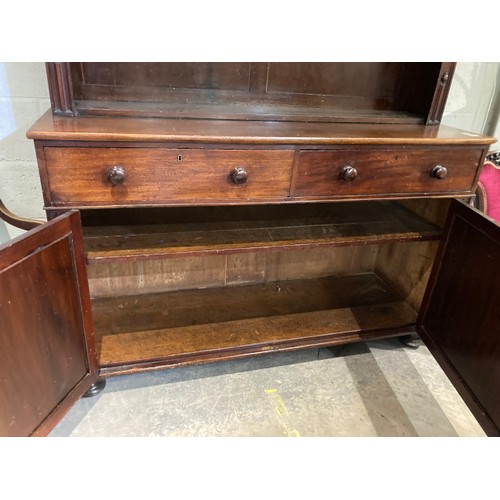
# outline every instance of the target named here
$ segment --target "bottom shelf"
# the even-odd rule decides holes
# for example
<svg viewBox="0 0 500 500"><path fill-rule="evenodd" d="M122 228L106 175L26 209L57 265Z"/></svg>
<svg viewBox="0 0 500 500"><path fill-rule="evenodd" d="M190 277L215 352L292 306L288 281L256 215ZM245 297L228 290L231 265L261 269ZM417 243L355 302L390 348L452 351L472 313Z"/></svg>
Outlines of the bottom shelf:
<svg viewBox="0 0 500 500"><path fill-rule="evenodd" d="M302 347L315 347L403 333L413 328L417 314L397 293L391 286L373 273L251 285L96 299L92 302L99 362L102 376L198 362L207 362L265 353L271 351L296 349Z"/></svg>

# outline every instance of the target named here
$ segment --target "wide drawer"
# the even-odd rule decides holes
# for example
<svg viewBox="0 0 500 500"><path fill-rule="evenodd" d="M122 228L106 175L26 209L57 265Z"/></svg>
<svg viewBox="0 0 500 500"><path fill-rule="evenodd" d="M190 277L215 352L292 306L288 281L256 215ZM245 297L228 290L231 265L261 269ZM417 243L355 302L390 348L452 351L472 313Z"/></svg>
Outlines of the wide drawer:
<svg viewBox="0 0 500 500"><path fill-rule="evenodd" d="M410 194L471 193L478 168L481 164L483 152L482 148L427 148L419 147L411 148L399 147L397 148L373 148L349 150L345 149L322 151L301 151L299 158L295 182L290 196L301 197L321 196L334 197L365 196L389 196Z"/></svg>
<svg viewBox="0 0 500 500"><path fill-rule="evenodd" d="M56 206L65 205L85 206L90 205L167 204L202 202L238 202L250 200L282 199L288 197L293 157L293 150L235 150L146 148L136 147L121 148L87 147L45 147L45 157L51 204Z"/></svg>

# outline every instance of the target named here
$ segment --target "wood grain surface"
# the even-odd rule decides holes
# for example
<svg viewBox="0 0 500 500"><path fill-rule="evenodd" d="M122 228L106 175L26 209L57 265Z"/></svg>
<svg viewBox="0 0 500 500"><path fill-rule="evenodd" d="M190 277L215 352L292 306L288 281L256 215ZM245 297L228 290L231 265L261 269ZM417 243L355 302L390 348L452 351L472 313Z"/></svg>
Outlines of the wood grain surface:
<svg viewBox="0 0 500 500"><path fill-rule="evenodd" d="M443 239L429 280L429 284L419 316L419 333L487 433L493 436L500 436L500 290L498 284L500 280L500 226L474 209L456 200L452 204Z"/></svg>
<svg viewBox="0 0 500 500"><path fill-rule="evenodd" d="M121 205L159 203L195 202L199 200L225 200L242 201L271 198L282 199L288 196L289 192L293 152L288 150L242 150L143 148L54 148L45 148L45 154L52 204L57 205L72 204L87 205ZM124 182L114 186L108 179L109 171L118 165L124 172ZM249 174L246 182L239 184L232 181L231 174L236 167L242 167Z"/></svg>
<svg viewBox="0 0 500 500"><path fill-rule="evenodd" d="M340 343L361 341L364 339L401 334L414 328L416 312L404 302L396 302L385 305L365 306L234 321L224 323L131 333L102 337L100 344L100 352L101 374L106 375L131 371L136 367L154 363L157 368L172 366L184 363L209 362L289 349L325 346Z"/></svg>
<svg viewBox="0 0 500 500"><path fill-rule="evenodd" d="M0 436L46 435L97 377L97 368L93 326L90 314L90 303L81 243L78 213L72 213L37 229L2 246L0 252Z"/></svg>
<svg viewBox="0 0 500 500"><path fill-rule="evenodd" d="M173 221L169 224L98 226L84 227L84 238L87 261L113 261L129 259L149 259L164 256L190 256L216 254L217 255L298 248L312 248L320 246L349 246L402 241L431 240L440 238L440 228L395 202L370 202L306 205L283 207L255 207L254 211L246 210L250 217L245 217L245 211L216 208L211 210L210 222ZM261 213L262 219L256 219L256 212Z"/></svg>
<svg viewBox="0 0 500 500"><path fill-rule="evenodd" d="M497 141L492 137L476 134L443 125L432 127L420 125L353 123L278 122L266 121L194 120L84 116L72 118L53 116L49 110L27 131L27 138L46 141L132 141L186 143L280 145L399 144L441 145L446 144L472 144L487 145Z"/></svg>
<svg viewBox="0 0 500 500"><path fill-rule="evenodd" d="M163 360L165 365L208 355L214 361L220 353L237 355L243 352L256 353L293 346L332 342L343 335L369 333L408 328L416 319L416 311L400 300L394 289L371 273L356 275L245 286L183 291L145 296L107 298L95 300L93 304L101 371L107 367Z"/></svg>
<svg viewBox="0 0 500 500"><path fill-rule="evenodd" d="M54 114L172 117L244 120L280 120L341 122L410 123L438 123L442 114L447 93L451 85L454 63L425 62L174 62L75 62L71 63L47 63L47 71ZM61 101L68 103L65 107L58 105Z"/></svg>
<svg viewBox="0 0 500 500"><path fill-rule="evenodd" d="M472 192L476 173L482 164L483 150L479 148L426 148L422 147L413 149L389 147L385 149L343 149L336 151L301 151L291 195L300 197L309 196L341 197L346 196L367 196L381 194L409 194L414 193L427 194L458 191ZM449 172L443 180L432 177L431 172L438 165L445 167ZM357 175L352 181L342 180L342 169L348 166L355 169Z"/></svg>

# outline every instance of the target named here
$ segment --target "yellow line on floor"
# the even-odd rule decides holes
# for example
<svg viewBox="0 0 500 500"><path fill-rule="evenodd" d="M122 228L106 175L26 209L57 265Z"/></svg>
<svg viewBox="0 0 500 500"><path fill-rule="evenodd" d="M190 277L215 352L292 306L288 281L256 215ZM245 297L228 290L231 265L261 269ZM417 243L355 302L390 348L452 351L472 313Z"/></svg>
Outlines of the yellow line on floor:
<svg viewBox="0 0 500 500"><path fill-rule="evenodd" d="M277 416L279 424L283 429L287 437L300 437L300 433L294 428L290 420L289 412L282 398L278 393L277 389L265 389L264 391L272 400L273 409Z"/></svg>

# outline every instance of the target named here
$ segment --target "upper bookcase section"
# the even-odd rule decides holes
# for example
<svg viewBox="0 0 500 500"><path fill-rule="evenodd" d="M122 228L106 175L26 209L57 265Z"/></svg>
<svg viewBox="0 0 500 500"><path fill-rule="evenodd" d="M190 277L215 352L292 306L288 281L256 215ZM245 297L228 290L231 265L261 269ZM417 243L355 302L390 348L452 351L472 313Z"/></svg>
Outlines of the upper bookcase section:
<svg viewBox="0 0 500 500"><path fill-rule="evenodd" d="M72 63L46 63L53 114L67 116L90 115L245 120L420 124L435 125L440 123L456 63L375 62L331 63L233 63L109 63L76 62Z"/></svg>

